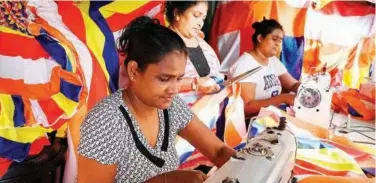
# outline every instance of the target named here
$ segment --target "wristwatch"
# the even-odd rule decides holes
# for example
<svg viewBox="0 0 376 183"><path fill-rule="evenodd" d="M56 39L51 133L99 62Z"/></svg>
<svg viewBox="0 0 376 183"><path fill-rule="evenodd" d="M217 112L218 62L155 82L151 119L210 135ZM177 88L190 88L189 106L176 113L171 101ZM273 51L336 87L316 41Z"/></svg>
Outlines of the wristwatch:
<svg viewBox="0 0 376 183"><path fill-rule="evenodd" d="M198 82L198 78L196 77L194 78L193 79L191 85L191 87L193 91L197 91L198 87L197 82Z"/></svg>

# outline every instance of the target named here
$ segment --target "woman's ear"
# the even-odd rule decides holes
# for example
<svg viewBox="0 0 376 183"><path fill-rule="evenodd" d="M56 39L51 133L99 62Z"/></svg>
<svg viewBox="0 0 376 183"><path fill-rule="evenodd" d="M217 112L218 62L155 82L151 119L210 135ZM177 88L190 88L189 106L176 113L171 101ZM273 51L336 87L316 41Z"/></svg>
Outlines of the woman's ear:
<svg viewBox="0 0 376 183"><path fill-rule="evenodd" d="M135 81L137 78L139 71L137 62L136 62L132 60L128 62L127 67L127 71L129 78L130 82Z"/></svg>
<svg viewBox="0 0 376 183"><path fill-rule="evenodd" d="M257 37L258 44L259 43L261 43L263 39L262 35L260 33Z"/></svg>
<svg viewBox="0 0 376 183"><path fill-rule="evenodd" d="M175 9L173 15L174 13L174 17L175 21L179 21L180 19L180 17L177 11L177 9Z"/></svg>

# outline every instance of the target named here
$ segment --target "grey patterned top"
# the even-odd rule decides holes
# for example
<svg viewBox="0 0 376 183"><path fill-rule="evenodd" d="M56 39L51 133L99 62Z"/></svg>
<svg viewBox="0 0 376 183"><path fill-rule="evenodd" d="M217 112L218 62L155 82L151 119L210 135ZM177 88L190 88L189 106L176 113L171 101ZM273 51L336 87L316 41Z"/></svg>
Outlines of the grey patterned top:
<svg viewBox="0 0 376 183"><path fill-rule="evenodd" d="M80 128L80 142L78 148L78 153L83 156L96 160L104 165L117 164L116 182L125 182L134 183L143 182L159 174L177 169L179 165L179 159L174 145L175 139L179 131L187 126L193 117L193 113L184 102L182 99L177 96L173 99L172 103L168 110L169 122L169 126L168 147L166 152L161 149L162 143L165 133L165 124L163 110L158 110L160 124L157 138L157 142L154 148L150 146L147 140L141 132L136 120L129 111L122 99L122 93L120 90L105 98L92 109L88 114ZM164 160L164 165L161 167L158 166L145 156L137 147L131 132L131 128L128 124L119 108L122 105L130 118L138 139L150 154Z"/></svg>

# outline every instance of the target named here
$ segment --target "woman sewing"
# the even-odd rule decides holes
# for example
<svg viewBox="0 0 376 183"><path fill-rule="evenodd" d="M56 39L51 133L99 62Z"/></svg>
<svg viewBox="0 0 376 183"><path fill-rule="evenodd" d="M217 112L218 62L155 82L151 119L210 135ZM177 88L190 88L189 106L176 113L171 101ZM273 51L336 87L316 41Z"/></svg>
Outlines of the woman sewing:
<svg viewBox="0 0 376 183"><path fill-rule="evenodd" d="M119 49L127 55L124 62L129 78L127 89L120 90L105 98L89 112L80 129L81 136L78 148L78 182L133 182L162 183L184 182L195 183L202 182L206 179L206 175L198 171L189 171L177 170L179 161L174 144L177 135L185 139L198 149L216 165L220 167L236 152L222 142L196 117L182 100L177 95L180 89L180 84L185 73L185 67L187 60L187 48L182 39L173 31L161 25L155 20L145 17L139 17L131 22L124 31L119 39Z"/></svg>
<svg viewBox="0 0 376 183"><path fill-rule="evenodd" d="M265 19L260 22L255 22L252 26L255 30L252 38L254 49L249 52L245 52L235 63L230 70L229 75L230 78L235 77L258 66L262 66L262 70L258 71L257 73L246 78L241 81L241 95L244 101L245 107L245 113L246 117L251 117L258 114L262 106L265 107L272 105L277 106L281 104L293 105L295 96L295 94L287 93L281 93L283 89L287 92L296 92L300 84L300 83L289 74L284 66L276 56L278 54L283 38L283 28L275 19Z"/></svg>
<svg viewBox="0 0 376 183"><path fill-rule="evenodd" d="M220 62L213 49L203 39L203 34L201 31L207 14L208 4L206 1L166 1L165 6L165 15L170 24L169 28L177 33L183 40L188 49L188 55L189 55L187 64L182 82L181 92L196 91L203 94L216 92L220 89L215 80L223 80L223 75L219 73L220 67Z"/></svg>

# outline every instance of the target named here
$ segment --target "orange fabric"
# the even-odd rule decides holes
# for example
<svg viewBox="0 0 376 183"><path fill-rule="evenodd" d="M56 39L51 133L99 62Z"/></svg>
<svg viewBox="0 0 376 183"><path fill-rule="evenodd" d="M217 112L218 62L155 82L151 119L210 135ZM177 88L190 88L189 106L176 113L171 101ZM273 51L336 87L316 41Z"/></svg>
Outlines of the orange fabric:
<svg viewBox="0 0 376 183"><path fill-rule="evenodd" d="M358 113L363 116L359 119L365 121L369 121L375 119L375 106L374 104L367 101L365 96L362 96L357 90L353 89L349 89L349 90L341 92L337 92L333 94L332 101L332 108L336 111L340 111L346 114L349 114L348 109L350 105L357 113Z"/></svg>
<svg viewBox="0 0 376 183"><path fill-rule="evenodd" d="M372 178L358 178L348 177L330 176L313 176L315 175L304 178L304 179L299 181L299 183L374 183L376 179Z"/></svg>
<svg viewBox="0 0 376 183"><path fill-rule="evenodd" d="M55 94L60 92L60 79L63 79L68 82L77 85L81 85L81 81L78 79L76 74L71 73L64 70L60 67L54 67L51 72L51 77L49 82L44 84L25 84L23 80L16 80L4 78L0 78L0 83L2 83L2 87L0 87L0 93L5 93L13 95L19 95L25 98L36 99L45 99L50 97ZM23 87L23 90L18 89Z"/></svg>
<svg viewBox="0 0 376 183"><path fill-rule="evenodd" d="M21 55L23 58L35 60L41 58L48 58L50 57L48 53L46 52L35 38L17 35L17 34L6 33L0 31L0 38L1 42L0 46L1 54L4 55L12 57ZM27 49L20 49L20 44L25 45L27 45ZM18 44L8 44L10 43L20 43Z"/></svg>
<svg viewBox="0 0 376 183"><path fill-rule="evenodd" d="M360 85L360 88L359 93L363 96L366 101L367 99L367 101L372 103L375 104L375 94L376 96L375 89L375 83L369 82L370 83L365 83Z"/></svg>

